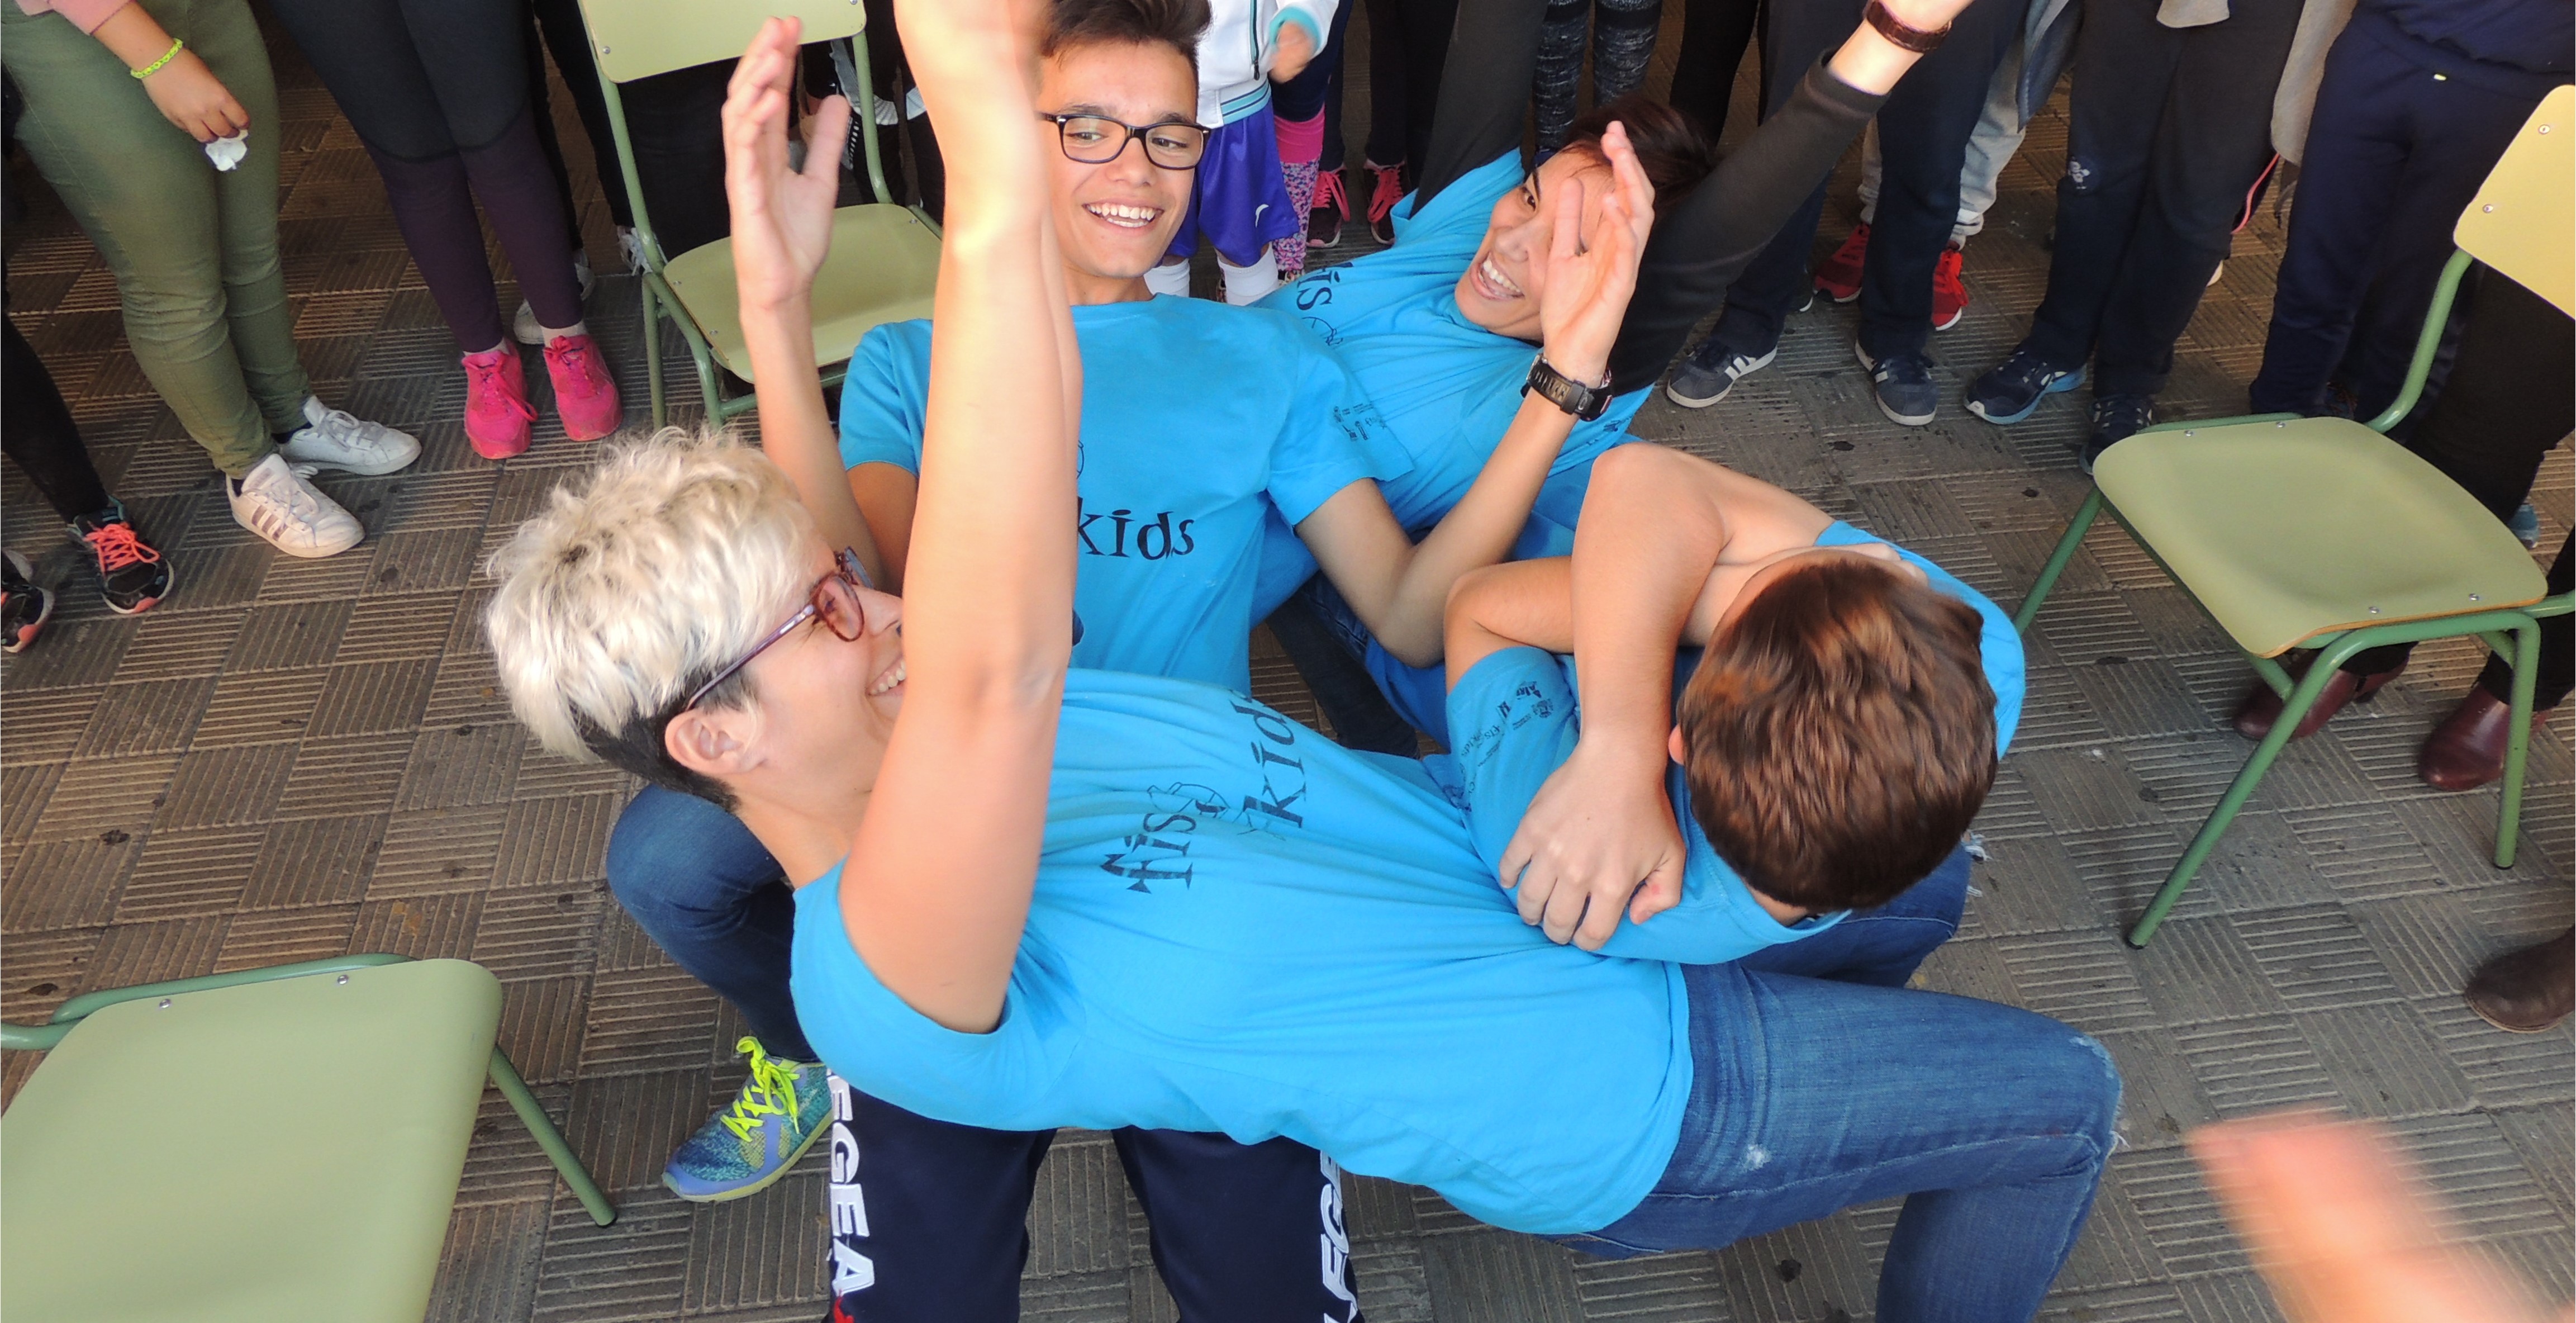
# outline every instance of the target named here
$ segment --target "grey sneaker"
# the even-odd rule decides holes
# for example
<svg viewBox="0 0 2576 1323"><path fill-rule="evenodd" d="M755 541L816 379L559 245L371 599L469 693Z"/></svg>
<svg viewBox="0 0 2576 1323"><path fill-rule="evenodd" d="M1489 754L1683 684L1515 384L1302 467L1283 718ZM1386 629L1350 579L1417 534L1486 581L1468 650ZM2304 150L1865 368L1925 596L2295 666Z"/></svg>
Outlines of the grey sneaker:
<svg viewBox="0 0 2576 1323"><path fill-rule="evenodd" d="M1871 372L1876 400L1884 415L1904 426L1922 426L1932 421L1937 411L1938 389L1932 378L1930 357L1920 351L1888 355L1875 361L1856 339L1853 348L1858 361Z"/></svg>
<svg viewBox="0 0 2576 1323"><path fill-rule="evenodd" d="M287 554L302 558L320 558L335 555L356 546L363 539L363 528L351 514L308 482L311 466L289 464L282 454L272 453L242 478L226 481L231 510L236 521Z"/></svg>
<svg viewBox="0 0 2576 1323"><path fill-rule="evenodd" d="M1670 401L1687 408L1706 408L1723 399L1742 378L1771 365L1777 357L1777 346L1756 356L1736 351L1712 338L1703 343L1684 363L1664 389Z"/></svg>
<svg viewBox="0 0 2576 1323"><path fill-rule="evenodd" d="M328 469L366 476L386 475L409 466L421 452L420 441L406 433L323 405L317 398L308 397L302 406L307 423L282 441L278 450L290 463L312 469Z"/></svg>
<svg viewBox="0 0 2576 1323"><path fill-rule="evenodd" d="M538 321L530 303L523 299L513 318L512 337L521 344L542 345L545 339L544 329ZM593 292L596 282L585 251L575 249L574 262L580 297L586 302ZM621 250L625 250L631 231L621 231Z"/></svg>

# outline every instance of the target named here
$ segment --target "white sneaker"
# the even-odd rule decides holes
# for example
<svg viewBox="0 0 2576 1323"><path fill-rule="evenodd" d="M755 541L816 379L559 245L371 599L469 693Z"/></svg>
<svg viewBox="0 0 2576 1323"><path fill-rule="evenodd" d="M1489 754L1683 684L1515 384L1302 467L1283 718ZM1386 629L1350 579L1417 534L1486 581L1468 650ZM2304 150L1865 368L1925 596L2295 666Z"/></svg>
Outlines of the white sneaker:
<svg viewBox="0 0 2576 1323"><path fill-rule="evenodd" d="M520 344L541 345L545 342L544 329L538 321L530 303L523 299L513 318L512 335ZM576 248L574 256L574 266L580 298L586 302L594 290L596 282L585 251ZM627 241L621 237L621 250Z"/></svg>
<svg viewBox="0 0 2576 1323"><path fill-rule="evenodd" d="M287 554L303 558L330 557L355 546L363 539L363 528L355 517L309 483L310 466L290 465L282 454L272 453L243 478L226 482L234 520Z"/></svg>
<svg viewBox="0 0 2576 1323"><path fill-rule="evenodd" d="M367 476L388 474L409 466L421 451L420 441L408 434L323 405L316 397L307 397L303 407L307 423L281 443L278 450L291 463L314 469L329 469Z"/></svg>

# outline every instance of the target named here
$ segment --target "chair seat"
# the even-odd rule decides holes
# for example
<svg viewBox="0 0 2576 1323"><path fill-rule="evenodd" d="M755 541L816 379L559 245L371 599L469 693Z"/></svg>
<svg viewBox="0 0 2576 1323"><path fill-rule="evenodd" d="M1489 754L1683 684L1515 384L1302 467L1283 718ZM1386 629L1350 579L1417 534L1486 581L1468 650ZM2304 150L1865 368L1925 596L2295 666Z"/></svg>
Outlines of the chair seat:
<svg viewBox="0 0 2576 1323"><path fill-rule="evenodd" d="M835 214L830 254L813 288L814 350L818 367L846 360L866 332L879 324L930 317L940 249L939 235L907 208L884 203L841 208ZM735 375L750 382L752 374L739 316L738 292L730 238L693 249L667 263L663 275L693 321L706 336L715 359Z"/></svg>
<svg viewBox="0 0 2576 1323"><path fill-rule="evenodd" d="M0 1122L0 1314L34 1323L118 1323L183 1319L204 1323L417 1323L426 1310L494 1044L502 994L492 974L466 961L440 960L368 968L111 1005L84 1019L47 1055Z"/></svg>
<svg viewBox="0 0 2576 1323"><path fill-rule="evenodd" d="M2527 550L2492 514L2426 461L2357 422L2322 418L2284 421L2221 422L2139 433L2101 454L2094 480L2118 515L2247 652L2268 658L2321 635L2365 627L2530 604L2545 595L2545 579Z"/></svg>

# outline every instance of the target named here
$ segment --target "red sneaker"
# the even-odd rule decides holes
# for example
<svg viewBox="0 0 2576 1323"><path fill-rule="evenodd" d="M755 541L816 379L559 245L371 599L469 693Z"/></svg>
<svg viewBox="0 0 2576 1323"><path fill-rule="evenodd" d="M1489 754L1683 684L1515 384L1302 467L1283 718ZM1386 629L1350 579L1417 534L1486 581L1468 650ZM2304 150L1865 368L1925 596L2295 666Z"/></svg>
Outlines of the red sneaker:
<svg viewBox="0 0 2576 1323"><path fill-rule="evenodd" d="M1837 303L1848 303L1859 297L1870 230L1868 223L1856 225L1837 250L1815 269L1814 286Z"/></svg>
<svg viewBox="0 0 2576 1323"><path fill-rule="evenodd" d="M543 352L558 411L569 439L589 442L613 434L623 422L622 404L616 384L607 371L591 335L560 335L547 343Z"/></svg>
<svg viewBox="0 0 2576 1323"><path fill-rule="evenodd" d="M1946 248L1938 260L1934 276L1932 307L1932 323L1934 331L1944 331L1953 327L1960 321L1972 299L1962 280L1963 250L1955 244Z"/></svg>
<svg viewBox="0 0 2576 1323"><path fill-rule="evenodd" d="M537 413L526 397L524 370L515 345L507 343L488 352L465 355L462 361L469 382L464 430L475 453L487 459L500 460L525 452L531 441L531 421Z"/></svg>

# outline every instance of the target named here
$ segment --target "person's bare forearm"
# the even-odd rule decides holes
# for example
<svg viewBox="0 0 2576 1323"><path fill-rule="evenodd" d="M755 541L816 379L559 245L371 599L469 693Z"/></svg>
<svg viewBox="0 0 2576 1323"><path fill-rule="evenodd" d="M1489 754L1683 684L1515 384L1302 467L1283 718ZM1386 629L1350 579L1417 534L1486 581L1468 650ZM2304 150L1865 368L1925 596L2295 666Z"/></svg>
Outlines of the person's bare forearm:
<svg viewBox="0 0 2576 1323"><path fill-rule="evenodd" d="M855 549L874 584L886 584L885 567L867 522L851 492L838 450L836 432L828 416L814 357L810 302L800 299L775 304L742 306L742 327L751 362L764 452L786 473L828 546Z"/></svg>
<svg viewBox="0 0 2576 1323"><path fill-rule="evenodd" d="M1572 568L1573 643L1578 665L1578 693L1584 717L1581 741L1599 755L1617 756L1660 768L1671 720L1673 658L1692 608L1730 540L1726 517L1704 484L1692 481L1696 460L1640 442L1606 453L1596 464L1576 534Z"/></svg>
<svg viewBox="0 0 2576 1323"><path fill-rule="evenodd" d="M1444 657L1449 687L1454 688L1476 664L1497 651L1516 646L1530 646L1561 654L1573 651L1572 597L1569 559L1564 556L1496 565L1464 574L1451 592L1444 638Z"/></svg>
<svg viewBox="0 0 2576 1323"><path fill-rule="evenodd" d="M118 9L98 25L91 35L132 69L150 66L170 49L172 38L141 5L129 3Z"/></svg>
<svg viewBox="0 0 2576 1323"><path fill-rule="evenodd" d="M1462 574L1502 561L1528 520L1530 511L1572 429L1573 418L1543 398L1526 396L1503 438L1464 497L1419 544L1413 546L1396 573L1383 621L1369 621L1372 631L1390 653L1412 666L1430 666L1441 660L1443 615L1450 592Z"/></svg>

